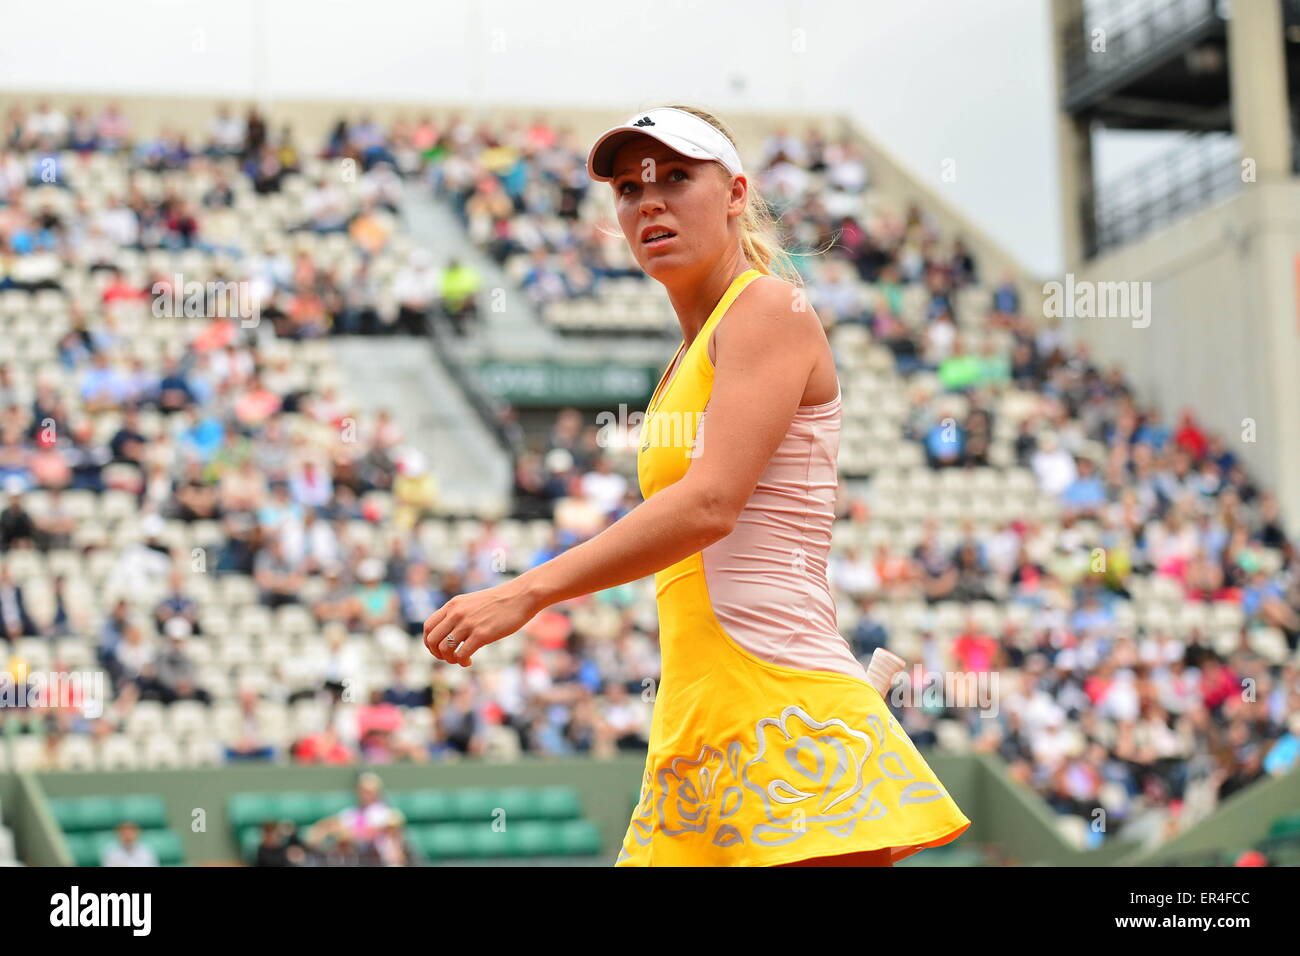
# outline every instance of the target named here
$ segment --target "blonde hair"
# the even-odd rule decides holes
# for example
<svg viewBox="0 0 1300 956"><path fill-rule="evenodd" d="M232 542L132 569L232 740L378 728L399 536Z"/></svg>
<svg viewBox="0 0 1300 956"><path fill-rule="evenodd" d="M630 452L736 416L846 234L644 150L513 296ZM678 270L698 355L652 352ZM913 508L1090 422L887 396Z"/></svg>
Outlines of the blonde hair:
<svg viewBox="0 0 1300 956"><path fill-rule="evenodd" d="M804 286L803 276L794 265L793 257L809 254L794 253L784 248L781 242L777 220L770 205L758 190L751 180L747 195L746 206L739 219L740 238L743 254L752 267L767 275L778 277L798 287ZM736 140L729 128L717 117L703 109L686 105L674 105L667 107L689 113L707 122L725 136L736 147ZM719 163L715 163L716 167L728 175L726 168Z"/></svg>

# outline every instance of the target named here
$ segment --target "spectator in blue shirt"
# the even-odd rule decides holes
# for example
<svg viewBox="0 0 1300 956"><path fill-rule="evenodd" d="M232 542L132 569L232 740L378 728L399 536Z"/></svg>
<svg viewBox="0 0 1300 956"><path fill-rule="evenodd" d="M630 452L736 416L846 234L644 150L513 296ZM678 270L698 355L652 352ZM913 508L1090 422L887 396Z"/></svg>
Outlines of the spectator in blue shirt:
<svg viewBox="0 0 1300 956"><path fill-rule="evenodd" d="M925 437L925 444L927 459L931 468L939 468L961 463L965 447L965 435L963 429L951 419L938 421L930 428Z"/></svg>
<svg viewBox="0 0 1300 956"><path fill-rule="evenodd" d="M1080 456L1076 460L1076 477L1061 494L1061 501L1067 510L1077 516L1094 517L1106 503L1105 486L1096 474L1095 466L1090 459Z"/></svg>
<svg viewBox="0 0 1300 956"><path fill-rule="evenodd" d="M107 355L101 352L95 354L92 360L93 364L83 377L80 389L80 396L88 412L118 409L124 401L128 393L128 383L122 374L111 366Z"/></svg>
<svg viewBox="0 0 1300 956"><path fill-rule="evenodd" d="M1170 430L1153 417L1152 419L1140 425L1134 436L1134 442L1148 443L1154 451L1162 451L1170 438Z"/></svg>
<svg viewBox="0 0 1300 956"><path fill-rule="evenodd" d="M163 374L158 384L158 393L157 400L160 411L170 413L190 407L195 402L195 397L187 382L184 374L175 359L170 358L165 361Z"/></svg>
<svg viewBox="0 0 1300 956"><path fill-rule="evenodd" d="M428 617L445 604L448 598L442 591L432 585L428 566L420 562L412 562L406 569L405 581L399 586L398 593L401 612L406 630L413 636L422 636L423 626Z"/></svg>
<svg viewBox="0 0 1300 956"><path fill-rule="evenodd" d="M1288 732L1276 740L1265 756L1263 766L1265 771L1271 775L1278 776L1285 774L1295 767L1300 756L1300 713L1291 716L1288 726Z"/></svg>
<svg viewBox="0 0 1300 956"><path fill-rule="evenodd" d="M852 632L850 641L853 652L865 665L877 648L883 648L887 646L888 637L887 630L873 612L874 597L868 593L859 596L860 616Z"/></svg>
<svg viewBox="0 0 1300 956"><path fill-rule="evenodd" d="M140 424L138 409L134 406L128 406L125 411L123 422L121 426L112 438L109 445L113 461L143 465L145 449L147 441Z"/></svg>
<svg viewBox="0 0 1300 956"><path fill-rule="evenodd" d="M1090 592L1083 597L1080 605L1074 612L1071 618L1071 628L1078 633L1103 632L1109 630L1114 623L1115 618L1113 612L1101 604L1095 592Z"/></svg>
<svg viewBox="0 0 1300 956"><path fill-rule="evenodd" d="M1019 296L1010 276L1004 276L1002 282L995 290L993 294L993 310L1006 315L1016 315L1019 311Z"/></svg>
<svg viewBox="0 0 1300 956"><path fill-rule="evenodd" d="M190 424L182 434L180 440L182 445L195 451L202 462L207 463L222 445L225 439L225 427L220 418L212 415L201 417L196 409L191 409L189 413Z"/></svg>

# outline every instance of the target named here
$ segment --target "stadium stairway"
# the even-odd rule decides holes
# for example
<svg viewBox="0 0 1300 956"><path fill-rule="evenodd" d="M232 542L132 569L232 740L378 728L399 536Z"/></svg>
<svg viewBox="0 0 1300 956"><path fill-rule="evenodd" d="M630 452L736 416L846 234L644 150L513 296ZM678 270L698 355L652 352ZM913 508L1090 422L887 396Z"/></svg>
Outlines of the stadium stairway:
<svg viewBox="0 0 1300 956"><path fill-rule="evenodd" d="M439 510L451 514L502 515L508 510L513 481L512 463L453 380L446 374L427 346L414 348L410 340L398 338L352 338L332 340L337 361L364 416L385 407L403 431L405 445L420 450L433 474L439 494Z"/></svg>
<svg viewBox="0 0 1300 956"><path fill-rule="evenodd" d="M336 358L364 412L387 407L403 431L408 444L422 451L433 469L445 512L489 515L505 513L513 486L511 460L452 375L445 374L434 348L448 349L447 359L469 371L485 358L534 360L559 358L574 362L621 361L648 364L665 363L675 343L658 340L612 343L604 339L560 336L545 323L532 302L492 259L473 246L450 207L432 198L421 184L406 184L402 212L404 230L414 243L429 251L440 268L453 258L472 266L481 275L481 306L485 319L461 341L450 337L435 345L412 349L410 339L334 339ZM492 305L503 292L505 308L495 312Z"/></svg>
<svg viewBox="0 0 1300 956"><path fill-rule="evenodd" d="M448 206L431 198L426 187L416 181L405 184L402 212L404 230L416 244L432 253L435 265L440 268L453 258L471 266L477 271L482 283L481 307L490 321L481 323L464 344L466 353L551 355L558 349L558 338L542 321L529 299L491 258L485 255L470 242L462 225ZM499 289L507 295L505 310L492 311L494 297Z"/></svg>
<svg viewBox="0 0 1300 956"><path fill-rule="evenodd" d="M509 457L452 376L448 375L430 342L414 347L408 338L349 338L332 340L337 360L365 414L386 407L402 430L406 444L422 452L432 471L439 493L441 511L486 516L502 515L508 510L514 471ZM413 241L430 252L440 267L453 257L472 265L482 275L484 288L504 287L504 278L493 262L471 246L451 211L431 201L424 190L407 185L403 202L403 227ZM516 321L493 325L494 335L525 344L548 334L534 316L524 313ZM451 356L463 365L470 364L469 356Z"/></svg>
<svg viewBox="0 0 1300 956"><path fill-rule="evenodd" d="M463 226L447 203L432 197L426 184L409 181L405 187L402 210L404 231L417 244L431 252L438 267L453 258L472 266L481 278L480 307L485 318L462 339L446 341L450 359L469 369L485 358L528 361L549 360L577 363L600 363L613 361L634 365L666 365L674 354L679 337L675 323L666 330L666 336L633 336L612 340L606 335L560 334L544 319L540 311L515 280L471 242Z"/></svg>

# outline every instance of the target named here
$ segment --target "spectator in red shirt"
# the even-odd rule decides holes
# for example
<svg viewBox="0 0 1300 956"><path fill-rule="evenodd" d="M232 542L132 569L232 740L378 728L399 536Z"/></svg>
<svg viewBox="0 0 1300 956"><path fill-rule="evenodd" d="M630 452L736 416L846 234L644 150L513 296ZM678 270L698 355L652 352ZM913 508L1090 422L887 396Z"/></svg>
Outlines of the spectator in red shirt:
<svg viewBox="0 0 1300 956"><path fill-rule="evenodd" d="M953 642L952 653L957 662L959 670L966 672L984 673L993 670L996 662L999 648L997 640L980 629L973 619L968 618L963 633Z"/></svg>
<svg viewBox="0 0 1300 956"><path fill-rule="evenodd" d="M1204 660L1202 666L1201 691L1203 702L1208 710L1216 710L1229 698L1240 693L1242 688L1238 679L1229 667L1213 656L1207 656Z"/></svg>
<svg viewBox="0 0 1300 956"><path fill-rule="evenodd" d="M245 392L237 399L234 412L242 425L259 425L279 410L281 403L280 397L264 386L259 377L254 376L250 381Z"/></svg>
<svg viewBox="0 0 1300 956"><path fill-rule="evenodd" d="M101 294L101 301L106 304L121 300L137 300L145 297L145 291L134 286L127 282L120 270L113 269L113 277ZM164 294L170 295L170 289L167 289Z"/></svg>
<svg viewBox="0 0 1300 956"><path fill-rule="evenodd" d="M374 688L371 692L369 703L359 708L356 716L358 735L362 739L375 732L385 732L390 733L400 729L402 722L401 711L397 706L384 700L382 690Z"/></svg>
<svg viewBox="0 0 1300 956"><path fill-rule="evenodd" d="M297 762L315 764L346 765L355 761L355 755L338 737L336 732L332 726L328 726L321 732L309 735L298 742L293 749L293 757Z"/></svg>
<svg viewBox="0 0 1300 956"><path fill-rule="evenodd" d="M1206 436L1196 423L1190 410L1185 410L1180 421L1180 426L1174 437L1175 444L1188 452L1196 461L1200 461L1208 451L1208 440Z"/></svg>

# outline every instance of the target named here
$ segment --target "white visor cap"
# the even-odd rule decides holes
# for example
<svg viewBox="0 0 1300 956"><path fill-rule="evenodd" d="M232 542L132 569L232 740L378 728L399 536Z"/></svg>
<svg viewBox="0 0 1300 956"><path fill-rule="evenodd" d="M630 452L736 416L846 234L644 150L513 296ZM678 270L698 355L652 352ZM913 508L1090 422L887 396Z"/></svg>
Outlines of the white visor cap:
<svg viewBox="0 0 1300 956"><path fill-rule="evenodd" d="M677 152L694 159L718 161L735 176L743 172L739 154L728 138L708 122L686 111L664 107L636 114L624 124L605 131L591 148L587 162L587 172L593 180L605 182L612 180L614 156L627 139L637 134L649 135Z"/></svg>

